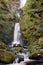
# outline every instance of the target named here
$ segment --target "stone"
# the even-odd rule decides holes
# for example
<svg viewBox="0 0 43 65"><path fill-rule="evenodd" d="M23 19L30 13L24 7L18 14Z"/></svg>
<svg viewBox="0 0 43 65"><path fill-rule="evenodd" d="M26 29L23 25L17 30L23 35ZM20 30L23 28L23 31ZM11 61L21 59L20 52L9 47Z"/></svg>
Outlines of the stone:
<svg viewBox="0 0 43 65"><path fill-rule="evenodd" d="M8 63L6 64L11 63L15 60L15 55L10 51L5 51L7 50L0 49L0 62L2 63L6 63L4 64Z"/></svg>
<svg viewBox="0 0 43 65"><path fill-rule="evenodd" d="M40 60L41 59L41 55L37 53L32 54L29 58L30 59L35 59Z"/></svg>
<svg viewBox="0 0 43 65"><path fill-rule="evenodd" d="M21 64L19 65L26 65L23 61L19 63Z"/></svg>

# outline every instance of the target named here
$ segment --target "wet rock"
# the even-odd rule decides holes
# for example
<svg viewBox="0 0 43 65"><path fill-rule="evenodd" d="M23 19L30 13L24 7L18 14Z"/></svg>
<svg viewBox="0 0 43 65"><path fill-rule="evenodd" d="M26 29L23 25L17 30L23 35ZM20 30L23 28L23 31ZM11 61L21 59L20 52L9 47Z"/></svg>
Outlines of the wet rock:
<svg viewBox="0 0 43 65"><path fill-rule="evenodd" d="M23 48L23 47L18 46L14 48L16 49L15 50L19 52L22 52Z"/></svg>
<svg viewBox="0 0 43 65"><path fill-rule="evenodd" d="M40 60L41 59L41 55L37 53L32 54L29 58L30 59L35 59Z"/></svg>
<svg viewBox="0 0 43 65"><path fill-rule="evenodd" d="M21 63L20 61L20 65L24 65L26 64L22 61Z"/></svg>
<svg viewBox="0 0 43 65"><path fill-rule="evenodd" d="M18 63L21 63L19 62L24 61L24 58L21 57L21 59L20 57Z"/></svg>
<svg viewBox="0 0 43 65"><path fill-rule="evenodd" d="M24 61L24 56L19 54L20 53L17 54L18 62L19 63L22 61Z"/></svg>

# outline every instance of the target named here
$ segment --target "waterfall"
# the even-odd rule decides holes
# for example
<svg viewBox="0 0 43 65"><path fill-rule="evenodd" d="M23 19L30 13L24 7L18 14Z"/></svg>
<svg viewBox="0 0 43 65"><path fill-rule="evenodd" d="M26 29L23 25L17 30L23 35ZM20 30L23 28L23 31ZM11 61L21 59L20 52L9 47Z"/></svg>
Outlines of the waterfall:
<svg viewBox="0 0 43 65"><path fill-rule="evenodd" d="M16 44L16 46L22 43L21 36L20 25L19 23L15 23L14 32L14 39L12 43L12 46Z"/></svg>
<svg viewBox="0 0 43 65"><path fill-rule="evenodd" d="M16 22L14 28L14 38L12 44L12 48L15 44L16 46L20 44L21 45L22 45L21 32L20 28L20 24ZM20 18L20 12L17 10L23 8L24 7L27 0L20 0L18 9L17 9L15 13L16 17L17 18L15 19Z"/></svg>
<svg viewBox="0 0 43 65"><path fill-rule="evenodd" d="M20 0L19 8L23 8L26 3L27 0Z"/></svg>

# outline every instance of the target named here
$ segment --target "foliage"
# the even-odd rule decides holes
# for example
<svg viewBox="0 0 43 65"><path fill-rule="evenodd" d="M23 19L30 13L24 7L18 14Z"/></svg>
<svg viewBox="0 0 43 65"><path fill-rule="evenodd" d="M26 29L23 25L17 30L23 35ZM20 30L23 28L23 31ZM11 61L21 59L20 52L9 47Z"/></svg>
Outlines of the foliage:
<svg viewBox="0 0 43 65"><path fill-rule="evenodd" d="M15 15L14 17L13 12L10 6L11 6L11 4L9 0L0 0L0 41L2 41L6 43L11 42L13 38L13 34L14 24L15 19L14 21Z"/></svg>
<svg viewBox="0 0 43 65"><path fill-rule="evenodd" d="M33 0L35 1L31 0L28 0L26 6L21 10L23 10L23 14L20 24L21 24L21 28L24 40L25 40L29 43L32 44L36 41L38 41L39 37L43 37L43 4L42 6L43 1L41 0ZM34 5L35 5L35 6L34 7Z"/></svg>
<svg viewBox="0 0 43 65"><path fill-rule="evenodd" d="M32 54L37 53L39 52L39 50L36 46L32 45L29 45L28 48L28 50L32 53L30 54L34 53Z"/></svg>
<svg viewBox="0 0 43 65"><path fill-rule="evenodd" d="M0 49L7 49L7 45L4 43L0 41Z"/></svg>

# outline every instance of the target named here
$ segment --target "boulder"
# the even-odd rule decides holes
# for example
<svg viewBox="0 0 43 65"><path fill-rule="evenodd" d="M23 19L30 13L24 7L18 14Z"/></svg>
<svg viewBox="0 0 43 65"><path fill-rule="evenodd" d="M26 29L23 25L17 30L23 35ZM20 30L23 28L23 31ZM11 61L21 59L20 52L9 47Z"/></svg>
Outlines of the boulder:
<svg viewBox="0 0 43 65"><path fill-rule="evenodd" d="M30 55L29 59L33 59L40 60L41 59L41 55L37 53L33 53L35 54L31 54L31 57Z"/></svg>
<svg viewBox="0 0 43 65"><path fill-rule="evenodd" d="M12 63L15 59L15 55L10 51L6 51L2 49L0 49L0 62L3 63Z"/></svg>
<svg viewBox="0 0 43 65"><path fill-rule="evenodd" d="M24 61L24 58L20 57L18 63L21 63L19 62Z"/></svg>
<svg viewBox="0 0 43 65"><path fill-rule="evenodd" d="M26 65L23 61L19 63L21 64L19 65Z"/></svg>

